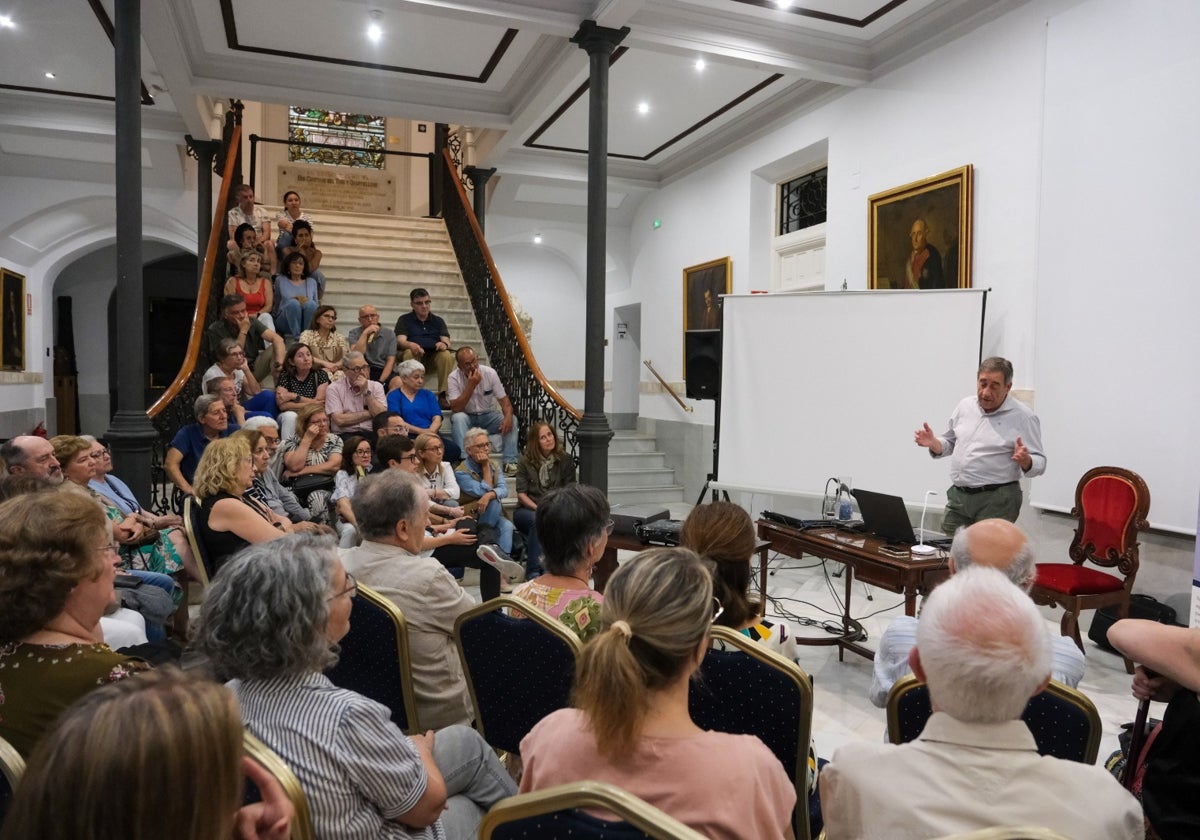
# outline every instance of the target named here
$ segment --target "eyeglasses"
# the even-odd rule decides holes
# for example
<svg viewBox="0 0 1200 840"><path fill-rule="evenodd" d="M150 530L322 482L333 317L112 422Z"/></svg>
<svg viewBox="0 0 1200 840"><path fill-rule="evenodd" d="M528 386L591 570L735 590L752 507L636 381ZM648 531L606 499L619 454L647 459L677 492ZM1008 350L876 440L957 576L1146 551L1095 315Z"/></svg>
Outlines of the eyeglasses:
<svg viewBox="0 0 1200 840"><path fill-rule="evenodd" d="M490 448L490 442L484 442L474 444L467 447L469 449L486 449Z"/></svg>
<svg viewBox="0 0 1200 840"><path fill-rule="evenodd" d="M719 599L714 596L712 599L715 606L715 611L711 619L710 623L715 624L719 618L723 615L724 610Z"/></svg>
<svg viewBox="0 0 1200 840"><path fill-rule="evenodd" d="M99 546L96 550L97 552L102 553L108 552L119 556L120 546L117 542L109 542Z"/></svg>
<svg viewBox="0 0 1200 840"><path fill-rule="evenodd" d="M358 373L365 372L369 371L369 365L356 365L354 366L348 366L347 370Z"/></svg>
<svg viewBox="0 0 1200 840"><path fill-rule="evenodd" d="M421 458L415 454L411 454L403 457L402 460L406 460L414 464L421 464Z"/></svg>
<svg viewBox="0 0 1200 840"><path fill-rule="evenodd" d="M346 587L341 591L335 594L328 599L332 601L347 594L352 598L356 596L358 588L356 579L351 573L347 572L345 576L346 578Z"/></svg>
<svg viewBox="0 0 1200 840"><path fill-rule="evenodd" d="M604 528L606 535L611 535L615 528L615 523L611 518L605 522Z"/></svg>
<svg viewBox="0 0 1200 840"><path fill-rule="evenodd" d="M437 444L426 445L422 451L444 451L444 446Z"/></svg>
<svg viewBox="0 0 1200 840"><path fill-rule="evenodd" d="M367 313L359 315L359 319L368 319L366 320L378 319L380 316L376 313Z"/></svg>

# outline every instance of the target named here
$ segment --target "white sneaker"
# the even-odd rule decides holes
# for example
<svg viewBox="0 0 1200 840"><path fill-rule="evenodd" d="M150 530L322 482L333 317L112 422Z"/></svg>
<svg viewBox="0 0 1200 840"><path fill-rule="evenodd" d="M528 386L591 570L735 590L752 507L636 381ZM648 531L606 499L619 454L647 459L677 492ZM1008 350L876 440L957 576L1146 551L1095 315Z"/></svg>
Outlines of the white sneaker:
<svg viewBox="0 0 1200 840"><path fill-rule="evenodd" d="M477 556L484 562L497 569L504 578L511 581L523 581L525 573L524 567L514 561L496 545L489 544L477 547Z"/></svg>
<svg viewBox="0 0 1200 840"><path fill-rule="evenodd" d="M504 465L504 472L507 477L515 477L517 474L517 465L515 462Z"/></svg>

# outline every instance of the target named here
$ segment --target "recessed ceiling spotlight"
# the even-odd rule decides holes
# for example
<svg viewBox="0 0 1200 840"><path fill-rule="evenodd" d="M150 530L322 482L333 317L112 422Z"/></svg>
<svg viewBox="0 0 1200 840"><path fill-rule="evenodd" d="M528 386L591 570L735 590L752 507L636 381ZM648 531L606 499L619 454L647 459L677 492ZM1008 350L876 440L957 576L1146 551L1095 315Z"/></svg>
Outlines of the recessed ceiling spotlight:
<svg viewBox="0 0 1200 840"><path fill-rule="evenodd" d="M697 58L694 64L696 71L701 72L706 68L706 61L702 58Z"/></svg>
<svg viewBox="0 0 1200 840"><path fill-rule="evenodd" d="M782 10L786 10L790 8L793 4L793 0L774 0L775 4L778 8Z"/></svg>
<svg viewBox="0 0 1200 840"><path fill-rule="evenodd" d="M0 15L0 28L15 28L16 25L11 16L5 15Z"/></svg>
<svg viewBox="0 0 1200 840"><path fill-rule="evenodd" d="M541 233L536 233L533 237L533 244L541 244L543 240Z"/></svg>
<svg viewBox="0 0 1200 840"><path fill-rule="evenodd" d="M369 12L369 17L371 21L367 29L367 37L374 43L379 43L383 35L383 31L379 22L382 17L382 10L374 9Z"/></svg>
<svg viewBox="0 0 1200 840"><path fill-rule="evenodd" d="M44 74L47 79L55 79L56 75L52 72L47 72Z"/></svg>
<svg viewBox="0 0 1200 840"><path fill-rule="evenodd" d="M647 115L650 111L650 106L648 102L643 101L638 103L637 108L637 112L642 115Z"/></svg>

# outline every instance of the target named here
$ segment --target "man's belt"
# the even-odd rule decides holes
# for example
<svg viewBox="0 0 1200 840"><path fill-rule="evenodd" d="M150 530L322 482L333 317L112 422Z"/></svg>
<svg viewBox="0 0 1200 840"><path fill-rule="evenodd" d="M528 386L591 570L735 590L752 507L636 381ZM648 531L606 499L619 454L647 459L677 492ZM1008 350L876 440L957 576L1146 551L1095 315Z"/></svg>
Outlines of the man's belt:
<svg viewBox="0 0 1200 840"><path fill-rule="evenodd" d="M1017 480L998 484L992 484L975 487L954 486L959 490L968 494L975 494L994 491L1002 488L1017 484Z"/></svg>

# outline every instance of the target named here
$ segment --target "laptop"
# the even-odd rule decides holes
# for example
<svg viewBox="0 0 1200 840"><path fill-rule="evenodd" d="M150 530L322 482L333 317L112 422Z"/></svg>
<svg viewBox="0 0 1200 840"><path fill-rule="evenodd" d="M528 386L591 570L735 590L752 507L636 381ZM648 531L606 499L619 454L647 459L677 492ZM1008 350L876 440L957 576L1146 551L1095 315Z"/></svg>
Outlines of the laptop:
<svg viewBox="0 0 1200 840"><path fill-rule="evenodd" d="M864 530L888 542L911 545L920 542L910 521L907 510L902 497L854 488L851 492L858 502L864 525ZM925 530L922 535L926 544L942 546L949 545L950 539L940 532Z"/></svg>

